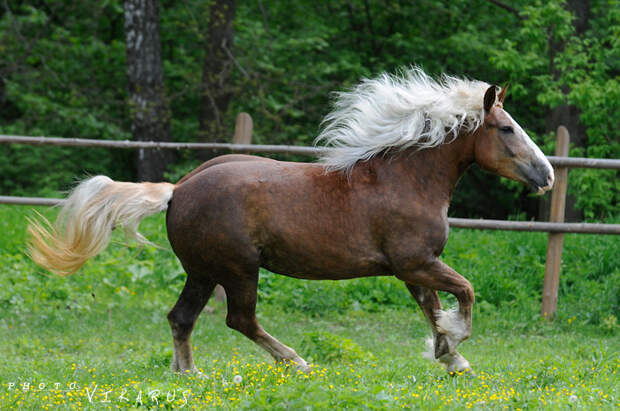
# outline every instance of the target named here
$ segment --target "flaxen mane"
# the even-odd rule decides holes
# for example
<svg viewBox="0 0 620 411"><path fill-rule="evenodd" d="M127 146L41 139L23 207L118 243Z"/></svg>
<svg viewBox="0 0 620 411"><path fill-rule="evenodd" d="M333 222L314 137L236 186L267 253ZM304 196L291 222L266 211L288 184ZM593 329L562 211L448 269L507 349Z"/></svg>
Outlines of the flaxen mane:
<svg viewBox="0 0 620 411"><path fill-rule="evenodd" d="M333 148L320 159L329 170L350 171L357 162L367 160L381 153L391 150L402 150L410 147L429 148L451 141L462 131L473 131L481 125L484 117L483 100L484 95L489 86L487 83L444 75L438 80L433 79L418 68L412 68L402 72L398 75L382 74L377 79L366 79L350 91L337 93L333 111L327 115L324 121L325 127L315 141Z"/></svg>

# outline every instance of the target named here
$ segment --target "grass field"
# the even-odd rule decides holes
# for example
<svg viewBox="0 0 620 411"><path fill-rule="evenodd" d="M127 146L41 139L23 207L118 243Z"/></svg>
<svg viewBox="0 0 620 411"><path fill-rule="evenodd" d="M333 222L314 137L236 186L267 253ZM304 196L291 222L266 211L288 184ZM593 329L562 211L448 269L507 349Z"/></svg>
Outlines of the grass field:
<svg viewBox="0 0 620 411"><path fill-rule="evenodd" d="M244 337L224 326L225 307L210 301L214 311L200 316L192 340L197 365L205 377L172 374L168 369L172 355L171 338L166 316L181 291L185 275L166 242L163 214L143 221L140 231L163 248L126 246L118 233L111 247L72 277L58 278L35 267L24 254L26 216L33 215L33 208L0 205L0 409L212 408L217 409L394 409L398 408L495 409L612 409L620 407L620 335L617 317L620 313L620 238L611 236L566 235L558 316L548 325L539 316L546 238L544 234L453 230L443 259L468 278L476 290L473 336L459 348L477 373L450 378L439 366L420 357L429 328L403 285L393 278L374 278L337 282L315 282L296 280L262 272L257 316L264 328L314 364L309 376L274 364L269 356ZM41 212L52 217L54 210L40 208ZM454 298L445 295L444 302L454 304Z"/></svg>

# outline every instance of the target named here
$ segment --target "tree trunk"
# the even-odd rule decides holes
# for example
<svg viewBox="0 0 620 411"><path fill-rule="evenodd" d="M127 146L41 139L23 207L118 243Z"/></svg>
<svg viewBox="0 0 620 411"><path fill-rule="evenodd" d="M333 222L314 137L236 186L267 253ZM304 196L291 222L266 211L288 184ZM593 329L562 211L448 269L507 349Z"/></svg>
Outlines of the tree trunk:
<svg viewBox="0 0 620 411"><path fill-rule="evenodd" d="M572 105L566 104L562 104L549 110L546 117L546 126L547 130L555 132L560 125L564 125L568 129L570 137L570 142L573 146L587 148L587 139L586 128L579 120L580 112L578 108ZM573 22L576 36L580 37L587 31L590 12L590 0L568 0L566 6L569 11L574 14L575 18ZM576 199L569 195L566 202L565 221L570 222L583 221L583 213L575 207ZM555 69L553 62L556 55L564 50L565 44L562 42L555 42L551 41L549 46L552 74L555 80L558 80L562 74L559 70ZM548 220L549 216L550 200L550 196L546 196L541 198L539 205L539 220ZM562 91L567 94L570 90L566 89Z"/></svg>
<svg viewBox="0 0 620 411"><path fill-rule="evenodd" d="M134 140L145 141L169 141L169 120L170 114L164 88L163 79L160 44L158 0L125 0L124 5L127 76L127 84L129 96L129 106L132 123L132 135ZM162 181L165 168L173 159L173 155L170 151L153 149L139 149L136 158L137 177L139 181Z"/></svg>
<svg viewBox="0 0 620 411"><path fill-rule="evenodd" d="M233 64L232 49L234 35L232 27L235 16L235 0L215 0L210 7L210 19L208 25L206 52L203 68L199 120L199 140L203 142L214 142L228 140L229 135L228 130L224 123L224 117L233 92L229 83Z"/></svg>

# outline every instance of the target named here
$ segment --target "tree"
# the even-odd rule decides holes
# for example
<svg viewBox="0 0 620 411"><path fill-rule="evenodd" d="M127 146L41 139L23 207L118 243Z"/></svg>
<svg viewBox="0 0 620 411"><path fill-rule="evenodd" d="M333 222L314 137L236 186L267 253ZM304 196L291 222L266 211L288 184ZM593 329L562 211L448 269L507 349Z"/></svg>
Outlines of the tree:
<svg viewBox="0 0 620 411"><path fill-rule="evenodd" d="M164 88L160 45L158 0L126 0L124 4L126 52L127 66L127 86L129 94L129 102L130 114L132 121L131 130L134 139L142 141L169 141L169 110ZM139 149L136 157L137 175L139 181L161 181L166 167L172 160L170 151L150 149Z"/></svg>
<svg viewBox="0 0 620 411"><path fill-rule="evenodd" d="M582 148L587 147L587 134L585 125L580 120L580 110L576 105L565 102L549 108L546 118L546 124L547 130L551 131L556 130L561 125L565 126L569 132L571 142L574 146ZM588 27L588 22L590 14L590 0L569 0L564 7L573 15L573 35L582 40ZM576 200L574 196L568 196L566 205L565 218L568 221L579 221L583 220L583 212L575 207ZM565 51L566 41L558 40L550 38L549 51L550 60L554 61L557 55ZM550 204L550 198L547 196L541 199L539 214L546 220L548 219ZM562 75L562 70L553 64L551 71L554 81L559 81ZM568 84L560 88L565 95L569 95L570 89Z"/></svg>
<svg viewBox="0 0 620 411"><path fill-rule="evenodd" d="M555 127L561 123L567 126L571 135L571 156L620 158L620 144L617 126L620 115L620 107L615 103L620 95L620 39L620 8L618 3L598 0L584 1L569 1L555 0L523 6L520 14L523 18L521 24L495 53L491 61L498 68L511 73L511 83L522 104L528 100L527 109L537 111L545 122L537 131L538 136L547 138L547 151L553 148ZM614 170L588 170L576 169L570 171L568 192L576 198L576 206L587 218L612 216L620 210L620 182Z"/></svg>
<svg viewBox="0 0 620 411"><path fill-rule="evenodd" d="M235 0L215 0L210 7L207 35L206 50L203 67L201 89L199 121L199 141L220 141L225 137L226 127L224 123L224 117L232 96L231 75L233 60L232 49L234 36L232 27L235 17L236 7Z"/></svg>

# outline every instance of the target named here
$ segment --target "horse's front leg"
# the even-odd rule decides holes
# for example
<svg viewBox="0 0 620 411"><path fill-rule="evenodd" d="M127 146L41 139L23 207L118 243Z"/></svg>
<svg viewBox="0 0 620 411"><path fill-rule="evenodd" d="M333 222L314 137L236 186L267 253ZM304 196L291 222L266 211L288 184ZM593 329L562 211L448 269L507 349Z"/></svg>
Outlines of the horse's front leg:
<svg viewBox="0 0 620 411"><path fill-rule="evenodd" d="M405 270L396 276L410 286L414 286L414 290L410 289L418 301L422 300L421 305L423 310L429 310L425 314L433 326L435 335L435 358L439 358L448 353L456 356L456 346L471 335L472 325L472 308L474 301L474 295L473 288L467 280L437 258L430 262L412 270ZM459 309L444 311L434 290L439 290L451 293L458 299ZM424 292L423 287L430 290Z"/></svg>
<svg viewBox="0 0 620 411"><path fill-rule="evenodd" d="M439 332L436 323L438 319L438 313L442 311L442 305L436 291L426 287L408 284L406 284L408 289L419 305L428 321L431 327L433 336L427 340L428 351L422 355L430 359L436 359L443 364L448 372L463 372L471 369L469 362L457 351L450 353L446 335Z"/></svg>

